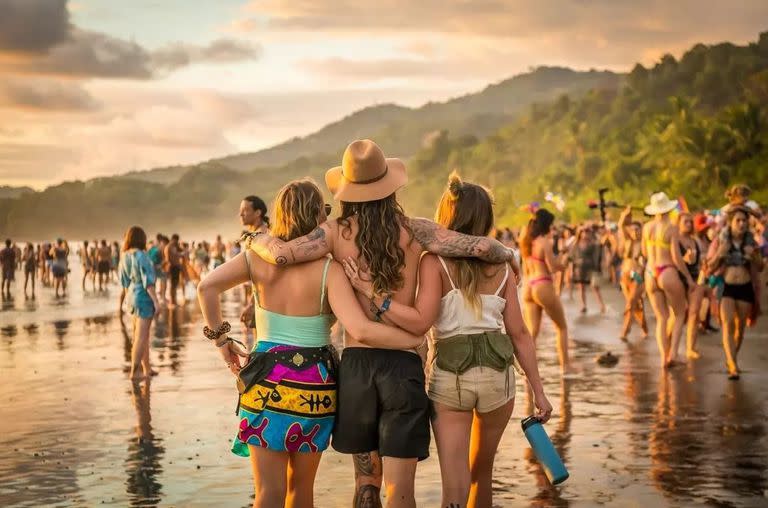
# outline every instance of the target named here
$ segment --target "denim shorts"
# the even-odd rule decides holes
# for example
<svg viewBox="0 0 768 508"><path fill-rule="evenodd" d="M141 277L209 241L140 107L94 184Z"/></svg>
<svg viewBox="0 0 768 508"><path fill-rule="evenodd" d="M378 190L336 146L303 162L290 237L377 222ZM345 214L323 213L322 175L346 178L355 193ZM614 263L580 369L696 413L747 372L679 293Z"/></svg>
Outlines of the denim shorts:
<svg viewBox="0 0 768 508"><path fill-rule="evenodd" d="M131 314L140 318L147 319L152 318L155 313L155 309L154 304L149 295L143 295L139 296L135 296L133 302L128 306Z"/></svg>

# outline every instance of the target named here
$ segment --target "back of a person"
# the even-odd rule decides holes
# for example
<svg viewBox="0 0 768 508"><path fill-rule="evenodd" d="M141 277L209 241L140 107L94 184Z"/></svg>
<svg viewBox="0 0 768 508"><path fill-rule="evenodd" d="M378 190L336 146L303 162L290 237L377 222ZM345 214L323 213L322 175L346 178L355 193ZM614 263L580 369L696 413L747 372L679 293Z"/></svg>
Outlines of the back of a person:
<svg viewBox="0 0 768 508"><path fill-rule="evenodd" d="M294 317L309 317L321 314L320 300L323 293L322 280L327 258L300 264L281 267L273 265L249 253L249 261L252 271L256 275L254 284L260 307L271 312ZM326 297L324 299L322 313L330 313Z"/></svg>
<svg viewBox="0 0 768 508"><path fill-rule="evenodd" d="M407 305L413 305L417 286L417 276L419 261L423 249L417 241L413 240L407 230L401 226L399 244L405 255L404 264L400 272L403 278L403 283L402 287L392 292L392 300ZM333 258L337 260L342 260L350 257L356 259L360 259L360 252L355 242L359 229L356 219L352 216L347 227L342 223L337 224L337 236L334 240ZM348 333L345 338L346 347L353 346L358 343ZM363 307L369 317L373 317L370 307L369 302L365 301ZM360 260L362 266L366 266L367 260Z"/></svg>
<svg viewBox="0 0 768 508"><path fill-rule="evenodd" d="M474 334L486 332L504 332L503 312L507 302L502 295L509 276L507 264L486 265L482 266L480 272L480 278L477 282L477 290L480 298L481 308L478 312L471 306L460 289L456 285L456 264L454 260L439 258L441 262L446 267L441 271L442 285L442 295L439 314L433 326L433 340L464 334Z"/></svg>

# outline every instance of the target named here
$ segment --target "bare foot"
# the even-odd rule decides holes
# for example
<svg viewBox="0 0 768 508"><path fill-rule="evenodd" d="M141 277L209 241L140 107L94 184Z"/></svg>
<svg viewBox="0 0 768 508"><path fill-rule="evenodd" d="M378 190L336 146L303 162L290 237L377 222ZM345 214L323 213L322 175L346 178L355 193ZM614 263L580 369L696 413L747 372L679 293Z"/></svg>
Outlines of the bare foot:
<svg viewBox="0 0 768 508"><path fill-rule="evenodd" d="M681 366L685 365L685 362L677 359L671 359L666 362L665 361L664 368L666 369L670 369Z"/></svg>
<svg viewBox="0 0 768 508"><path fill-rule="evenodd" d="M688 350L686 353L686 357L689 359L696 360L701 358L701 354L697 351L695 350Z"/></svg>

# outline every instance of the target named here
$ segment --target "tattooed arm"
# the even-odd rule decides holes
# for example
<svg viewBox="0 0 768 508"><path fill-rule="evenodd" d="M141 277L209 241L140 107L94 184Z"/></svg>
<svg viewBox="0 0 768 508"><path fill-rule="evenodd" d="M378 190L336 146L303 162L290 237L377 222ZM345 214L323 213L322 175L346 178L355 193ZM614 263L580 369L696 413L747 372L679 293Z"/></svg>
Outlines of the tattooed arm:
<svg viewBox="0 0 768 508"><path fill-rule="evenodd" d="M509 262L518 280L520 272L513 251L497 241L488 237L467 235L447 229L427 219L421 218L410 218L409 223L415 238L425 251L445 257L475 257L490 263L498 263Z"/></svg>
<svg viewBox="0 0 768 508"><path fill-rule="evenodd" d="M318 259L326 255L332 251L332 241L334 228L329 222L325 222L306 235L287 242L265 234L247 235L246 248L254 251L264 260L272 264L281 265L300 263Z"/></svg>

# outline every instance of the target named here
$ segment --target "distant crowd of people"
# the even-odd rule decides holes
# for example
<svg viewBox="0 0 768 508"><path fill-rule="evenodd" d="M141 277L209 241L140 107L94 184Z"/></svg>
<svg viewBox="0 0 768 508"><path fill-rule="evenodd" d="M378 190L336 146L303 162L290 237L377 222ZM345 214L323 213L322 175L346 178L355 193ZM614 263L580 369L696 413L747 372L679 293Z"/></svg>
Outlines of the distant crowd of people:
<svg viewBox="0 0 768 508"><path fill-rule="evenodd" d="M55 243L45 242L39 244L25 243L23 249L10 239L6 239L4 248L0 251L0 265L2 269L2 298L12 298L11 285L16 279L16 272L22 272L24 281L24 291L25 297L35 299L36 281L38 277L42 285L46 287L54 287L56 296L62 296L66 294L68 278L70 272L68 259L70 251L68 243L62 239L58 239Z"/></svg>

